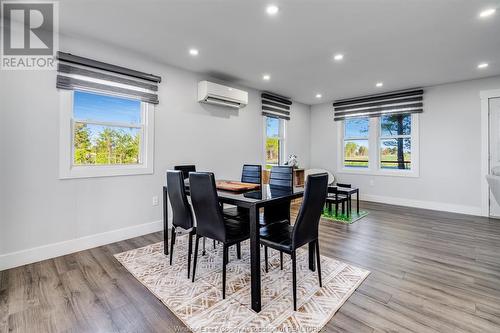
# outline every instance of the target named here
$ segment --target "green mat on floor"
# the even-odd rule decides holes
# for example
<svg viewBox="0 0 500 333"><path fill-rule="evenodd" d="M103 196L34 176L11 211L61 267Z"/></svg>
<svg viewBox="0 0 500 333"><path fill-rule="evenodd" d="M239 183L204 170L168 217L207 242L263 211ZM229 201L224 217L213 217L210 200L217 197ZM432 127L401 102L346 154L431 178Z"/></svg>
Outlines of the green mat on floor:
<svg viewBox="0 0 500 333"><path fill-rule="evenodd" d="M322 216L323 218L337 222L345 224L351 224L364 217L368 215L368 211L360 210L358 215L355 209L352 212L348 218L346 214L342 214L339 210L339 212L337 216L335 216L335 207L332 207L332 209L330 212L326 206L325 207Z"/></svg>

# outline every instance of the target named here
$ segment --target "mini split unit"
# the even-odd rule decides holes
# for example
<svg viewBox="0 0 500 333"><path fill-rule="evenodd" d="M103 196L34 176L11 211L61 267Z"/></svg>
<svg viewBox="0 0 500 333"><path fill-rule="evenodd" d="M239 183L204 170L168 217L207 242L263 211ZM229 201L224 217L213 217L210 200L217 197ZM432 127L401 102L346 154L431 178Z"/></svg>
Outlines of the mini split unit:
<svg viewBox="0 0 500 333"><path fill-rule="evenodd" d="M198 84L198 102L210 104L225 106L238 109L245 107L248 103L248 92L222 85L207 81L200 81Z"/></svg>

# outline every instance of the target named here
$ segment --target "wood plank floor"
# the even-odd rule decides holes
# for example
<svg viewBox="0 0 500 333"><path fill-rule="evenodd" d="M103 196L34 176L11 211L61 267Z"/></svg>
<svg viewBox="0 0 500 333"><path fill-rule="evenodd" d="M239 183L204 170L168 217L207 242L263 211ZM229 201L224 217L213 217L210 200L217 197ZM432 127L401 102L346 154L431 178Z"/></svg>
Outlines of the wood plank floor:
<svg viewBox="0 0 500 333"><path fill-rule="evenodd" d="M355 224L348 226L321 221L321 250L323 255L335 258L369 269L372 273L342 307L324 329L328 332L500 332L500 220L496 220L448 213L362 202L362 208L369 211L370 215ZM179 320L135 279L113 258L113 254L160 241L163 233L156 233L0 272L0 332L180 332L187 331Z"/></svg>

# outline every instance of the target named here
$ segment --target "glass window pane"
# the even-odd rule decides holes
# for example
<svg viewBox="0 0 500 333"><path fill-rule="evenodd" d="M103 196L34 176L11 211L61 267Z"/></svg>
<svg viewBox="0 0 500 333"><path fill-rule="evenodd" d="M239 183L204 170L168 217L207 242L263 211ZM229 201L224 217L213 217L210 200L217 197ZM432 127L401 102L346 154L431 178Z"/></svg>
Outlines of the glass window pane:
<svg viewBox="0 0 500 333"><path fill-rule="evenodd" d="M411 117L410 113L405 115L386 115L380 117L381 131L381 137L387 137L401 135L411 135Z"/></svg>
<svg viewBox="0 0 500 333"><path fill-rule="evenodd" d="M268 117L266 117L266 136L269 137L279 137L280 131L280 119L276 118Z"/></svg>
<svg viewBox="0 0 500 333"><path fill-rule="evenodd" d="M80 91L75 91L74 94L73 116L75 120L102 121L109 122L128 123L137 124L141 123L141 101L112 96Z"/></svg>
<svg viewBox="0 0 500 333"><path fill-rule="evenodd" d="M380 156L381 166L382 169L404 169L408 170L411 169L411 139L405 138L399 138L397 139L391 139L381 140Z"/></svg>
<svg viewBox="0 0 500 333"><path fill-rule="evenodd" d="M346 139L351 138L366 138L368 137L369 127L369 118L355 118L353 119L347 119L344 121L345 127L344 136Z"/></svg>
<svg viewBox="0 0 500 333"><path fill-rule="evenodd" d="M98 165L121 164L140 164L140 159L141 130L137 128L131 128L113 127L87 124L79 122L75 122L74 131L74 165Z"/></svg>
<svg viewBox="0 0 500 333"><path fill-rule="evenodd" d="M369 155L368 144L368 140L346 140L344 144L344 167L355 167L368 168Z"/></svg>
<svg viewBox="0 0 500 333"><path fill-rule="evenodd" d="M266 139L266 164L274 165L278 165L279 163L280 149L280 142L279 138L269 137L267 138Z"/></svg>

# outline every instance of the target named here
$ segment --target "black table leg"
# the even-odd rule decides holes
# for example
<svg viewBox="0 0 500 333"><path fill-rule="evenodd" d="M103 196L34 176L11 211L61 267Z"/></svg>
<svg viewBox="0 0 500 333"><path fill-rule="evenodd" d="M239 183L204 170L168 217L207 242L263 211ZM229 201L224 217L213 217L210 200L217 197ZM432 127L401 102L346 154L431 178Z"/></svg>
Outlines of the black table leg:
<svg viewBox="0 0 500 333"><path fill-rule="evenodd" d="M357 201L356 199L357 209L357 213L359 217L359 188L356 192L357 198L356 197Z"/></svg>
<svg viewBox="0 0 500 333"><path fill-rule="evenodd" d="M261 280L260 273L261 275L260 264L260 250L259 217L258 210L255 205L250 207L249 211L250 231L250 242L251 264L251 299L252 309L257 312L261 312Z"/></svg>
<svg viewBox="0 0 500 333"><path fill-rule="evenodd" d="M348 197L347 208L347 218L349 218L351 214L351 206L352 202L351 200L351 196L349 193Z"/></svg>
<svg viewBox="0 0 500 333"><path fill-rule="evenodd" d="M312 242L308 244L309 256L309 268L311 271L315 271L315 247L313 243L314 242Z"/></svg>
<svg viewBox="0 0 500 333"><path fill-rule="evenodd" d="M291 221L291 199L289 202L288 200L286 212L288 213L287 216L288 221Z"/></svg>
<svg viewBox="0 0 500 333"><path fill-rule="evenodd" d="M164 228L163 232L164 236L164 254L167 255L169 254L168 249L168 197L167 188L163 186L163 220Z"/></svg>

